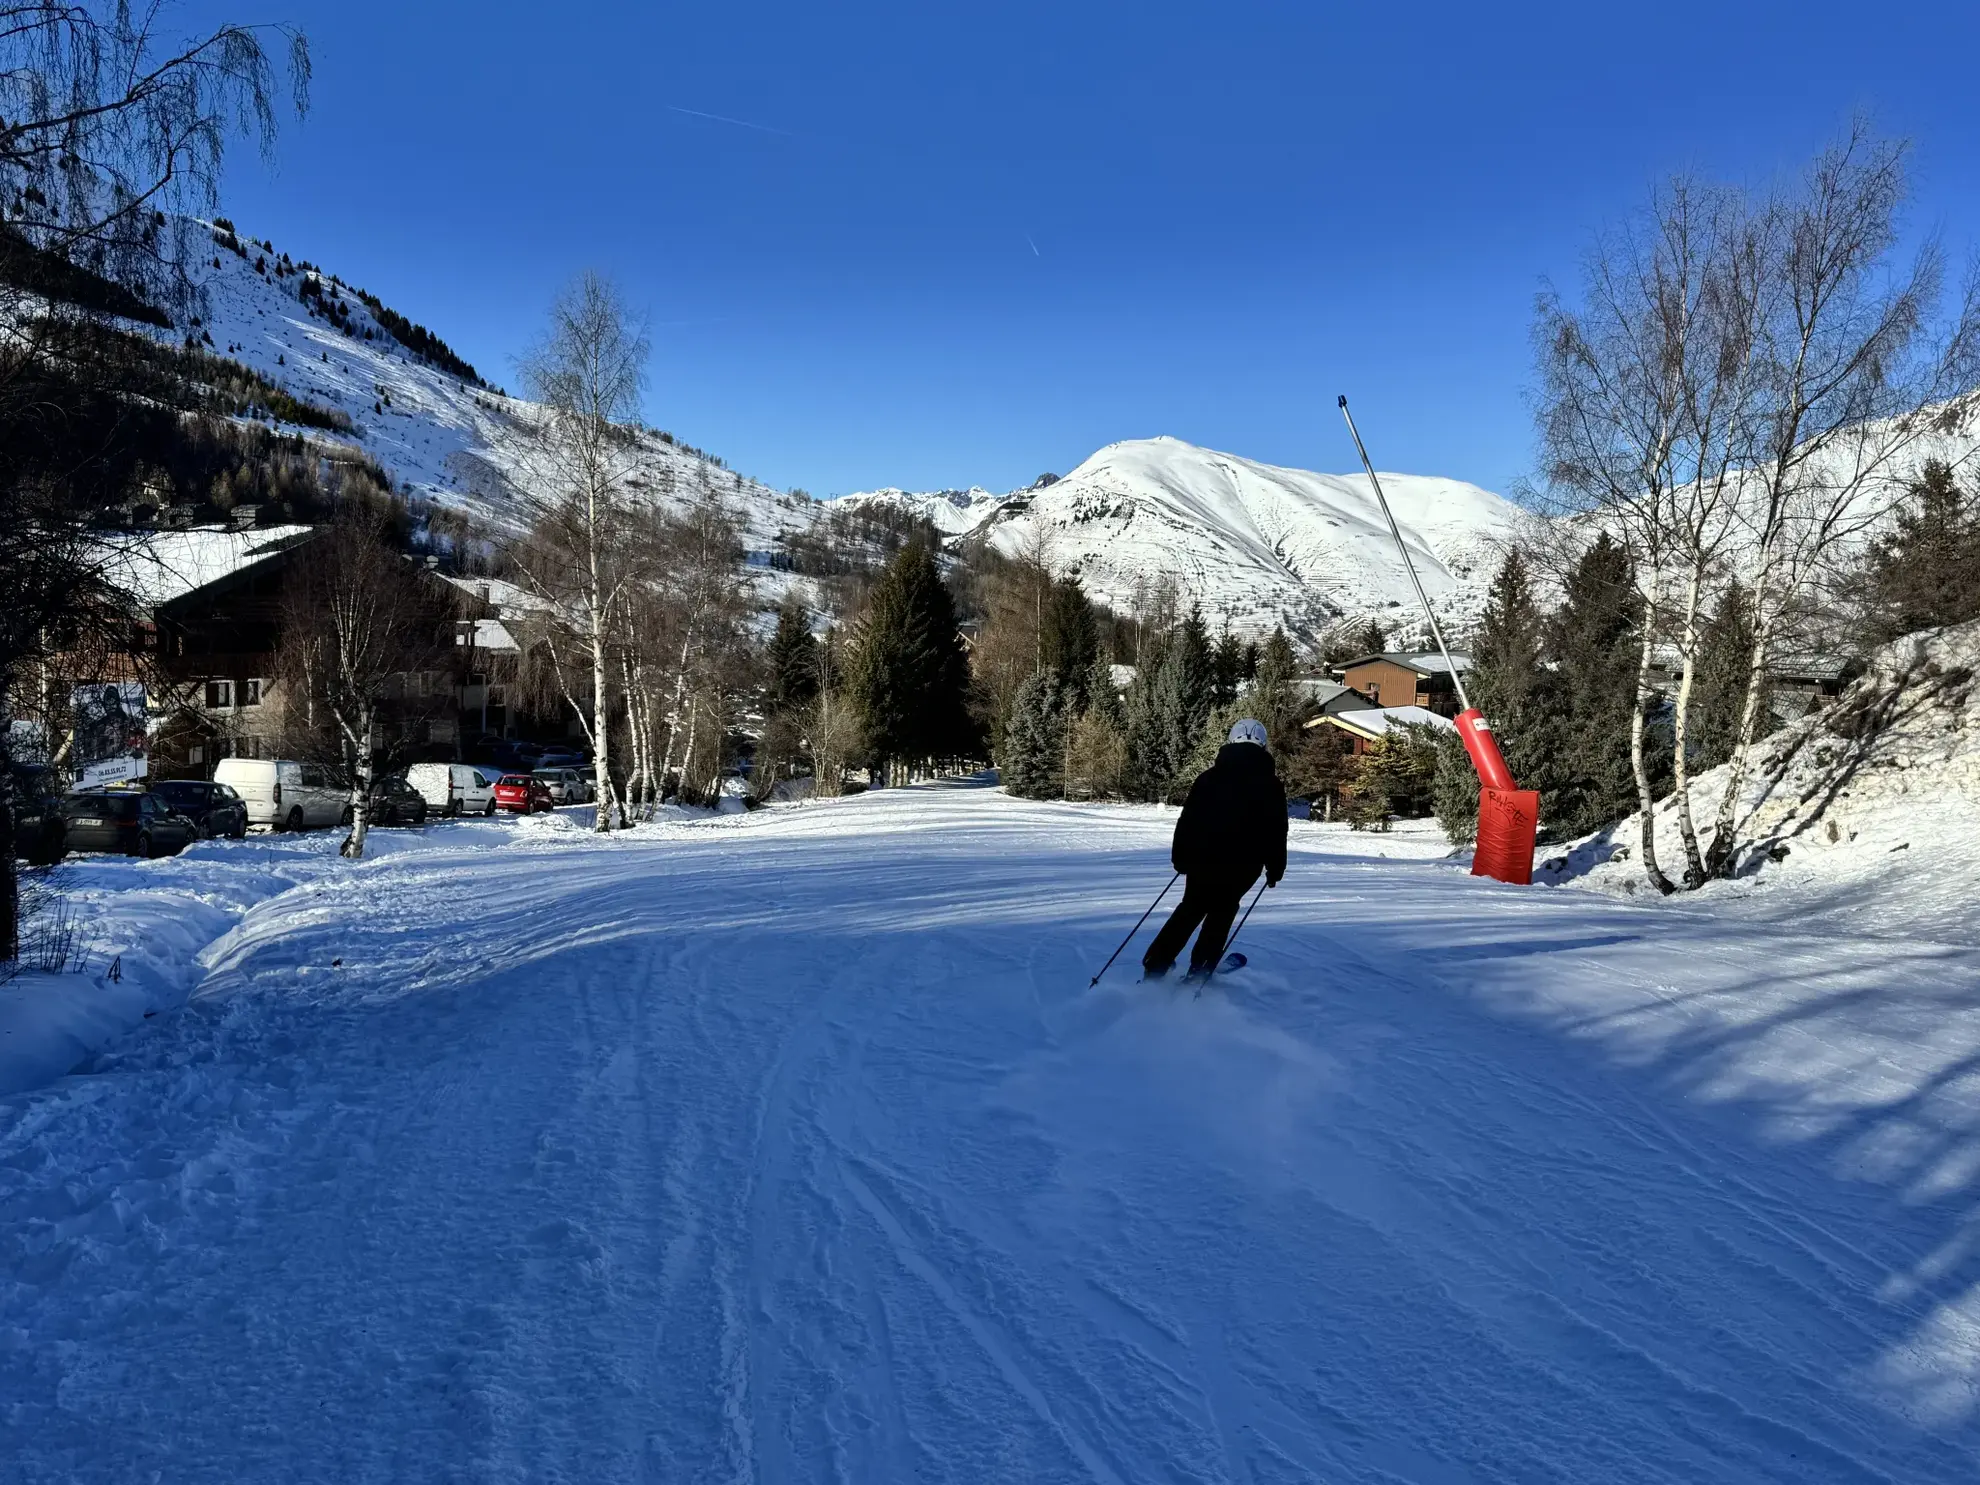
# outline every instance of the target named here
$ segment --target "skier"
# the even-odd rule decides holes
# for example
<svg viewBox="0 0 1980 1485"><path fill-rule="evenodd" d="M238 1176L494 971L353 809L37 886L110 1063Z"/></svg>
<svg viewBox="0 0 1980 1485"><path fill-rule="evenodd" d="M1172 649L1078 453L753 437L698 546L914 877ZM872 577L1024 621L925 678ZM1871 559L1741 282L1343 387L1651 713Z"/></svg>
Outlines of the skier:
<svg viewBox="0 0 1980 1485"><path fill-rule="evenodd" d="M1217 967L1241 900L1263 869L1269 887L1276 887L1286 869L1287 801L1268 749L1266 729L1257 720L1245 719L1234 724L1213 765L1194 781L1177 825L1172 846L1172 867L1186 877L1185 894L1144 955L1144 972L1150 979L1166 975L1194 929L1203 925L1191 955L1190 974L1206 973Z"/></svg>

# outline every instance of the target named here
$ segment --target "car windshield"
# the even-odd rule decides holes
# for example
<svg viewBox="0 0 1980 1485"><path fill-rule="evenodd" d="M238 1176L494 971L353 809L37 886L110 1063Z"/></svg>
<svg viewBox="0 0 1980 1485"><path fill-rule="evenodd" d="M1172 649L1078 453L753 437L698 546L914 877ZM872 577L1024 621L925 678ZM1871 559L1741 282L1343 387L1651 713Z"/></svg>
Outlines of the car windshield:
<svg viewBox="0 0 1980 1485"><path fill-rule="evenodd" d="M222 799L226 801L239 801L241 796L229 785L216 783L213 787L215 793Z"/></svg>
<svg viewBox="0 0 1980 1485"><path fill-rule="evenodd" d="M155 787L153 792L166 802L173 805L198 803L203 800L205 793L205 785L182 782L164 782Z"/></svg>
<svg viewBox="0 0 1980 1485"><path fill-rule="evenodd" d="M504 776L498 781L503 787L526 787L529 781L527 777L522 775L513 774Z"/></svg>

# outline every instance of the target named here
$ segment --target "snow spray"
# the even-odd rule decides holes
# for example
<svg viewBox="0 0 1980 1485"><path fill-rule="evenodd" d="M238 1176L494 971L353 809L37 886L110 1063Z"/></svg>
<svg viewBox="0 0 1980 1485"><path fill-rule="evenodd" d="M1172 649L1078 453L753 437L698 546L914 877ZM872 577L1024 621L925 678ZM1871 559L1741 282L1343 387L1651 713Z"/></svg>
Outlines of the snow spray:
<svg viewBox="0 0 1980 1485"><path fill-rule="evenodd" d="M1457 692L1461 709L1455 720L1460 740L1480 779L1479 819L1472 874L1520 885L1530 884L1539 800L1537 792L1519 790L1483 714L1469 702L1462 675L1452 661L1445 640L1349 408L1344 393L1337 401L1447 670Z"/></svg>

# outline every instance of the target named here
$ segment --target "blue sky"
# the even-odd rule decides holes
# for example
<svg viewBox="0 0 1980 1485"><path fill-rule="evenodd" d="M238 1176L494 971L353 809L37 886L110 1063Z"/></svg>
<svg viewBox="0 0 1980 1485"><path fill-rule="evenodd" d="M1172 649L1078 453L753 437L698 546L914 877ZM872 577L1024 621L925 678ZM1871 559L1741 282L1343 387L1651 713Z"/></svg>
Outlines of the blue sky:
<svg viewBox="0 0 1980 1485"><path fill-rule="evenodd" d="M1503 491L1532 466L1527 327L1542 279L1572 281L1586 239L1674 168L1757 182L1799 165L1859 106L1917 145L1915 222L1964 255L1980 234L1980 5L1710 2L1353 6L1322 3L1120 4L569 5L279 0L253 17L292 20L312 38L316 101L271 168L243 149L230 169L225 206L244 229L331 268L432 329L503 385L558 287L586 265L609 271L653 321L650 420L770 483L829 494L882 485L1010 487L1071 466L1107 441L1165 433L1270 462L1341 471L1355 462L1332 404L1346 390L1381 467L1461 477ZM194 0L176 13L187 26L241 12Z"/></svg>

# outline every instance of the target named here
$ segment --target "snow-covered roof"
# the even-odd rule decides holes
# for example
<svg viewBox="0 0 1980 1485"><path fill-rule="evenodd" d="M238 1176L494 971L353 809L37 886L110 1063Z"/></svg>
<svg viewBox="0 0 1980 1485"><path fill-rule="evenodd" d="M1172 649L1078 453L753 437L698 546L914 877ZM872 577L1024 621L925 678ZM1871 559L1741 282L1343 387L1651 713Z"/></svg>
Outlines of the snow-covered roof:
<svg viewBox="0 0 1980 1485"><path fill-rule="evenodd" d="M1360 709L1321 715L1307 726L1330 724L1369 740L1374 740L1397 728L1409 726L1424 725L1455 731L1455 722L1423 707L1411 706Z"/></svg>
<svg viewBox="0 0 1980 1485"><path fill-rule="evenodd" d="M1339 663L1332 667L1337 673L1360 666L1378 662L1384 662L1426 675L1443 674L1454 668L1459 674L1468 674L1473 667L1472 659L1468 654L1453 652L1448 666L1441 653L1434 652L1387 652L1365 655Z"/></svg>
<svg viewBox="0 0 1980 1485"><path fill-rule="evenodd" d="M461 645L471 644L478 649L494 652L519 652L520 646L511 633L501 621L493 619L477 619L472 621L472 638L464 628L457 636L457 643Z"/></svg>
<svg viewBox="0 0 1980 1485"><path fill-rule="evenodd" d="M541 612L553 607L550 603L515 583L497 577L444 575L445 580L478 601L488 604L504 617L513 617L534 612Z"/></svg>
<svg viewBox="0 0 1980 1485"><path fill-rule="evenodd" d="M237 530L218 528L146 532L105 539L106 577L149 610L183 597L265 560L305 539L316 529L303 524Z"/></svg>

